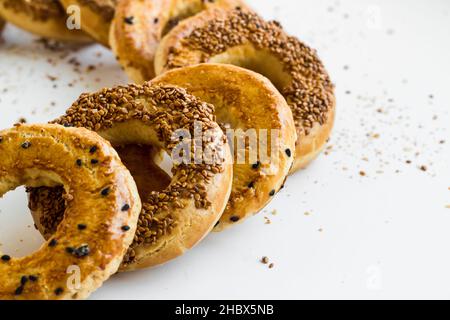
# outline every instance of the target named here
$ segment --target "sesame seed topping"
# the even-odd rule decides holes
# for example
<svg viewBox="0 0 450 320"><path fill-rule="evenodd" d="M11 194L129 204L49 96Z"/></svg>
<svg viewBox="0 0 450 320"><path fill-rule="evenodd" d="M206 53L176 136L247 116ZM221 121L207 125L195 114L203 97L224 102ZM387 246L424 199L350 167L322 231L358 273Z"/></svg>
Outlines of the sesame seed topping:
<svg viewBox="0 0 450 320"><path fill-rule="evenodd" d="M52 239L52 241L51 239L48 245L50 247L55 247L58 243L56 239Z"/></svg>
<svg viewBox="0 0 450 320"><path fill-rule="evenodd" d="M123 226L121 227L122 231L126 232L130 230L131 229L130 226L126 225L127 226Z"/></svg>
<svg viewBox="0 0 450 320"><path fill-rule="evenodd" d="M231 218L230 216L230 221L235 222L237 222L241 219L237 216L232 216Z"/></svg>
<svg viewBox="0 0 450 320"><path fill-rule="evenodd" d="M260 168L261 166L261 162L260 161L256 162L256 163L252 165L252 168L256 170Z"/></svg>
<svg viewBox="0 0 450 320"><path fill-rule="evenodd" d="M38 281L38 276L32 275L31 276L30 274L29 279L31 282L35 282Z"/></svg>
<svg viewBox="0 0 450 320"><path fill-rule="evenodd" d="M76 165L80 167L83 165L81 164L83 164L81 159L77 159L76 161Z"/></svg>
<svg viewBox="0 0 450 320"><path fill-rule="evenodd" d="M77 226L79 230L83 230L87 229L87 225L85 224L78 224L78 226Z"/></svg>
<svg viewBox="0 0 450 320"><path fill-rule="evenodd" d="M290 149L286 149L285 151L287 156L290 157L292 156L292 153Z"/></svg>
<svg viewBox="0 0 450 320"><path fill-rule="evenodd" d="M130 205L129 204L125 204L121 209L122 212L128 211L130 209Z"/></svg>
<svg viewBox="0 0 450 320"><path fill-rule="evenodd" d="M21 285L22 286L17 287L15 291L15 295L17 296L22 294L24 289L25 288Z"/></svg>
<svg viewBox="0 0 450 320"><path fill-rule="evenodd" d="M104 188L101 192L101 195L105 197L108 196L111 190L109 187Z"/></svg>
<svg viewBox="0 0 450 320"><path fill-rule="evenodd" d="M94 164L98 164L99 161L96 159L92 159L91 162L91 164L96 165Z"/></svg>
<svg viewBox="0 0 450 320"><path fill-rule="evenodd" d="M134 17L132 16L128 17L126 17L124 18L124 22L129 25L133 25L134 23Z"/></svg>
<svg viewBox="0 0 450 320"><path fill-rule="evenodd" d="M8 255L3 255L2 257L1 255L1 260L5 262L7 262L11 260L11 257Z"/></svg>
<svg viewBox="0 0 450 320"><path fill-rule="evenodd" d="M269 194L270 196L274 196L276 193L276 191L275 190L271 190Z"/></svg>
<svg viewBox="0 0 450 320"><path fill-rule="evenodd" d="M28 149L31 145L31 143L27 141L27 142L22 143L21 147L24 149Z"/></svg>
<svg viewBox="0 0 450 320"><path fill-rule="evenodd" d="M96 146L92 146L89 151L90 154L94 154L98 149L98 147Z"/></svg>
<svg viewBox="0 0 450 320"><path fill-rule="evenodd" d="M55 288L54 294L57 296L61 295L64 291L64 289L60 287L56 289Z"/></svg>
<svg viewBox="0 0 450 320"><path fill-rule="evenodd" d="M22 286L26 284L27 283L29 279L28 276L23 276L21 277L21 281L20 281Z"/></svg>

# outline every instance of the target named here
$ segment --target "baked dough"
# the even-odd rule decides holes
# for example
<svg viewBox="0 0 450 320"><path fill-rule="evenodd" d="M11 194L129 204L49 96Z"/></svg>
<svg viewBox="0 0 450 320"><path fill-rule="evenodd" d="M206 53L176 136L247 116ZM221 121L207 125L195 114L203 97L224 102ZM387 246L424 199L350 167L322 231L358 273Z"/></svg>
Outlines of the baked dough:
<svg viewBox="0 0 450 320"><path fill-rule="evenodd" d="M113 89L104 89L98 93L82 95L64 115L53 122L67 126L85 127L95 131L116 146L133 144L152 145L158 150L164 150L170 155L182 143L190 140L181 141L174 134L184 130L193 135L196 124L201 124L201 132L211 134L214 139L203 142L203 150L209 150L215 155L212 164L206 162L181 164L175 163L172 172L173 176L170 185L162 191L142 195L143 208L140 216L135 238L122 264L121 271L125 271L158 265L177 257L196 244L211 231L225 209L231 190L233 172L231 153L224 134L215 121L213 106L203 102L191 95L187 94L185 90L174 86L161 86L148 84L142 85L119 86ZM54 201L57 205L58 199L45 198L45 194L36 197L41 201Z"/></svg>
<svg viewBox="0 0 450 320"><path fill-rule="evenodd" d="M67 205L63 219L51 239L32 255L16 259L2 253L0 261L0 299L81 299L85 298L118 270L120 264L133 238L141 206L135 182L109 143L94 132L81 128L65 128L59 125L20 125L12 129L0 131L0 196L21 185L33 187L64 185ZM78 273L79 279L71 279L71 269Z"/></svg>
<svg viewBox="0 0 450 320"><path fill-rule="evenodd" d="M296 137L296 131L291 111L284 98L268 79L252 71L231 65L219 64L201 64L194 66L186 67L172 70L154 79L151 83L176 85L185 88L191 94L215 106L215 113L219 123L226 124L230 129L229 142L234 141L233 189L225 211L222 216L215 230L220 231L261 211L282 187L293 164ZM252 139L254 143L244 141L245 137ZM267 145L267 150L258 149L262 145ZM240 137L241 145L235 138Z"/></svg>
<svg viewBox="0 0 450 320"><path fill-rule="evenodd" d="M110 25L115 13L115 10L118 0L60 0L64 7L68 8L74 5L80 7L81 19L81 29L91 36L97 41L107 47L109 47L109 41Z"/></svg>
<svg viewBox="0 0 450 320"><path fill-rule="evenodd" d="M287 35L278 22L267 22L256 14L247 10L216 10L212 9L185 20L164 37L158 48L155 59L155 70L158 75L171 69L207 62L231 64L250 69L268 77L281 92L291 107L297 129L297 137L296 157L292 172L303 168L319 154L328 140L334 123L335 109L334 87L325 68L314 50L304 44L294 37Z"/></svg>
<svg viewBox="0 0 450 320"><path fill-rule="evenodd" d="M87 42L92 40L79 30L69 30L66 24L68 17L60 3L56 0L0 0L0 15L7 21L31 33L48 38L65 41Z"/></svg>
<svg viewBox="0 0 450 320"><path fill-rule="evenodd" d="M155 75L154 64L155 51L162 37L181 21L200 12L214 8L228 9L244 5L242 0L130 0L121 0L117 7L116 14L111 27L110 44L118 60L132 81L139 84L152 79Z"/></svg>

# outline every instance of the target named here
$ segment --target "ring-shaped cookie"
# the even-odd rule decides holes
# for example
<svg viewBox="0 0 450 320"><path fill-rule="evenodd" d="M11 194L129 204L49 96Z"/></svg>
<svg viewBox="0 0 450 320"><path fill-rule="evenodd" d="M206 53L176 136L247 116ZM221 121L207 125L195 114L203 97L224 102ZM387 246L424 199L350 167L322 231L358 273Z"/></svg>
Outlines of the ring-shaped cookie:
<svg viewBox="0 0 450 320"><path fill-rule="evenodd" d="M55 0L35 0L31 1L25 0L0 0L0 15L7 21L27 31L40 36L53 39L65 41L84 42L88 42L92 39L81 31L76 29L71 30L67 26L68 16L59 1Z"/></svg>
<svg viewBox="0 0 450 320"><path fill-rule="evenodd" d="M163 38L158 48L155 60L156 73L160 74L171 69L208 62L231 64L253 70L269 78L285 97L292 111L297 129L296 159L292 171L303 168L319 154L329 139L334 122L335 108L334 87L325 68L314 50L305 45L296 38L288 35L277 22L267 22L255 13L245 10L208 10L182 22Z"/></svg>
<svg viewBox="0 0 450 320"><path fill-rule="evenodd" d="M135 182L109 143L93 132L82 128L65 128L59 125L22 125L12 129L0 131L0 196L21 185L26 185L31 187L63 185L66 191L67 206L64 217L53 237L32 255L17 259L0 253L0 299L81 299L86 297L117 271L124 256L133 239L141 206ZM73 271L78 276L71 279Z"/></svg>
<svg viewBox="0 0 450 320"><path fill-rule="evenodd" d="M120 269L125 271L158 265L175 258L191 248L207 235L218 221L227 203L231 190L233 171L231 154L224 134L215 121L213 106L201 101L184 90L174 86L159 86L146 83L142 86L136 85L106 89L96 93L82 95L65 114L54 122L67 126L84 127L95 131L116 146L132 144L151 145L160 150L165 150L171 157L180 144L192 145L188 136L181 140L178 134L181 129L193 139L196 128L206 135L202 150L214 155L214 161L209 161L174 163L172 171L173 175L170 185L162 191L141 196L143 205L134 241ZM37 196L42 201L53 201Z"/></svg>
<svg viewBox="0 0 450 320"><path fill-rule="evenodd" d="M242 0L135 0L121 0L118 4L116 10L116 14L111 27L110 45L118 60L130 78L136 83L142 83L151 79L155 76L154 63L155 53L158 45L163 36L179 23L190 16L194 16L199 13L212 8L228 9L245 6Z"/></svg>
<svg viewBox="0 0 450 320"><path fill-rule="evenodd" d="M152 83L177 85L186 88L187 92L215 106L215 112L218 122L226 125L229 130L228 140L234 144L233 188L226 208L215 230L220 231L261 211L282 187L293 164L294 158L295 143L297 139L295 127L291 111L284 98L268 79L252 71L231 65L219 64L200 64L198 65L171 70L153 80ZM266 145L267 149L263 150L262 146Z"/></svg>

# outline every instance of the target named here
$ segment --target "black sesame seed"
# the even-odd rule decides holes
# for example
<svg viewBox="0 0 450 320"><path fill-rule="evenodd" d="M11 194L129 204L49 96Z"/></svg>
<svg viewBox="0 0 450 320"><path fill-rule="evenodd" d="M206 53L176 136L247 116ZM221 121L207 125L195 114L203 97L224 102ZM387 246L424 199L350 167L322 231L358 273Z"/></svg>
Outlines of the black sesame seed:
<svg viewBox="0 0 450 320"><path fill-rule="evenodd" d="M220 223L220 221L218 221L215 225L214 227L217 227Z"/></svg>
<svg viewBox="0 0 450 320"><path fill-rule="evenodd" d="M129 204L125 204L121 209L122 212L128 211L130 209L130 205Z"/></svg>
<svg viewBox="0 0 450 320"><path fill-rule="evenodd" d="M79 230L83 230L87 229L87 225L85 224L78 224L78 226L77 226Z"/></svg>
<svg viewBox="0 0 450 320"><path fill-rule="evenodd" d="M108 196L110 192L110 188L108 187L106 188L101 191L101 195L106 197L107 196Z"/></svg>
<svg viewBox="0 0 450 320"><path fill-rule="evenodd" d="M31 276L30 274L29 279L31 282L35 282L38 281L38 276L32 275Z"/></svg>
<svg viewBox="0 0 450 320"><path fill-rule="evenodd" d="M83 165L81 164L83 164L81 159L77 159L76 161L76 165L80 167Z"/></svg>
<svg viewBox="0 0 450 320"><path fill-rule="evenodd" d="M272 196L274 196L276 192L277 191L273 190L271 191L270 191L269 195Z"/></svg>
<svg viewBox="0 0 450 320"><path fill-rule="evenodd" d="M57 244L58 243L56 239L52 239L49 243L48 246L51 247L55 247Z"/></svg>
<svg viewBox="0 0 450 320"><path fill-rule="evenodd" d="M122 228L122 231L126 231L125 232L130 230L131 229L130 226L129 226L125 225L127 226L122 226L121 230Z"/></svg>
<svg viewBox="0 0 450 320"><path fill-rule="evenodd" d="M63 126L67 128L72 127L73 127L73 125L68 123L64 123Z"/></svg>
<svg viewBox="0 0 450 320"><path fill-rule="evenodd" d="M21 279L21 284L22 286L26 284L27 283L29 279L28 276L22 276Z"/></svg>
<svg viewBox="0 0 450 320"><path fill-rule="evenodd" d="M58 296L61 295L64 291L64 289L59 287L60 288L55 289L54 293L56 293L54 294Z"/></svg>
<svg viewBox="0 0 450 320"><path fill-rule="evenodd" d="M76 257L81 258L89 255L90 251L90 249L88 245L83 245L76 249L74 253Z"/></svg>
<svg viewBox="0 0 450 320"><path fill-rule="evenodd" d="M90 154L94 154L97 150L97 146L92 146L89 151Z"/></svg>
<svg viewBox="0 0 450 320"><path fill-rule="evenodd" d="M31 145L31 143L27 141L27 142L22 143L21 147L24 149L28 149Z"/></svg>
<svg viewBox="0 0 450 320"><path fill-rule="evenodd" d="M4 137L0 136L0 143L3 142L3 138Z"/></svg>
<svg viewBox="0 0 450 320"><path fill-rule="evenodd" d="M254 189L255 185L255 182L251 182L248 184L248 188L253 189Z"/></svg>
<svg viewBox="0 0 450 320"><path fill-rule="evenodd" d="M2 257L1 255L1 260L6 262L11 260L11 257L8 255L3 255Z"/></svg>
<svg viewBox="0 0 450 320"><path fill-rule="evenodd" d="M16 288L15 293L15 295L21 295L23 293L24 287L22 286L18 286L20 287Z"/></svg>
<svg viewBox="0 0 450 320"><path fill-rule="evenodd" d="M252 165L252 168L255 169L255 170L260 168L261 166L261 162L259 161Z"/></svg>
<svg viewBox="0 0 450 320"><path fill-rule="evenodd" d="M154 18L154 22L155 24L159 22L159 18Z"/></svg>
<svg viewBox="0 0 450 320"><path fill-rule="evenodd" d="M286 149L285 151L287 156L290 157L292 156L292 153L290 149Z"/></svg>
<svg viewBox="0 0 450 320"><path fill-rule="evenodd" d="M68 247L65 249L67 253L72 254L75 252L75 248L71 247Z"/></svg>
<svg viewBox="0 0 450 320"><path fill-rule="evenodd" d="M96 165L94 164L98 164L99 161L96 159L92 159L91 162L91 164Z"/></svg>
<svg viewBox="0 0 450 320"><path fill-rule="evenodd" d="M132 16L128 17L126 17L125 16L124 21L126 24L133 25L134 23L134 17Z"/></svg>
<svg viewBox="0 0 450 320"><path fill-rule="evenodd" d="M237 216L233 216L229 219L233 222L236 222L240 220L241 219Z"/></svg>

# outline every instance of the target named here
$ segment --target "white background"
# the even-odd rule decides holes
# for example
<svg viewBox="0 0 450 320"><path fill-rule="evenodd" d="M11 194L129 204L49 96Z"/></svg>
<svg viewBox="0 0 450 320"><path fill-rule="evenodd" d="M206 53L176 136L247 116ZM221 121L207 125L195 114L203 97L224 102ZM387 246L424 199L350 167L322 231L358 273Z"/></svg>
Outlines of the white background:
<svg viewBox="0 0 450 320"><path fill-rule="evenodd" d="M344 1L253 0L249 2L265 17L279 19L287 30L318 50L336 85L338 108L337 122L327 155L322 155L312 166L290 178L286 187L263 213L224 233L211 235L196 248L179 259L159 268L115 276L93 295L92 299L223 299L404 298L450 298L450 166L449 110L450 106L450 2L445 0L423 1L398 0ZM0 51L0 128L8 128L23 117L29 122L45 122L58 116L83 92L128 82L110 52L98 46L51 51L24 32L8 26ZM16 256L28 254L44 242L32 226L24 191L9 192L0 202L0 251ZM68 61L74 56L81 62L81 76ZM275 266L272 270L258 261L263 256L268 256ZM96 70L86 71L90 65L96 66ZM272 224L264 224L267 216Z"/></svg>

